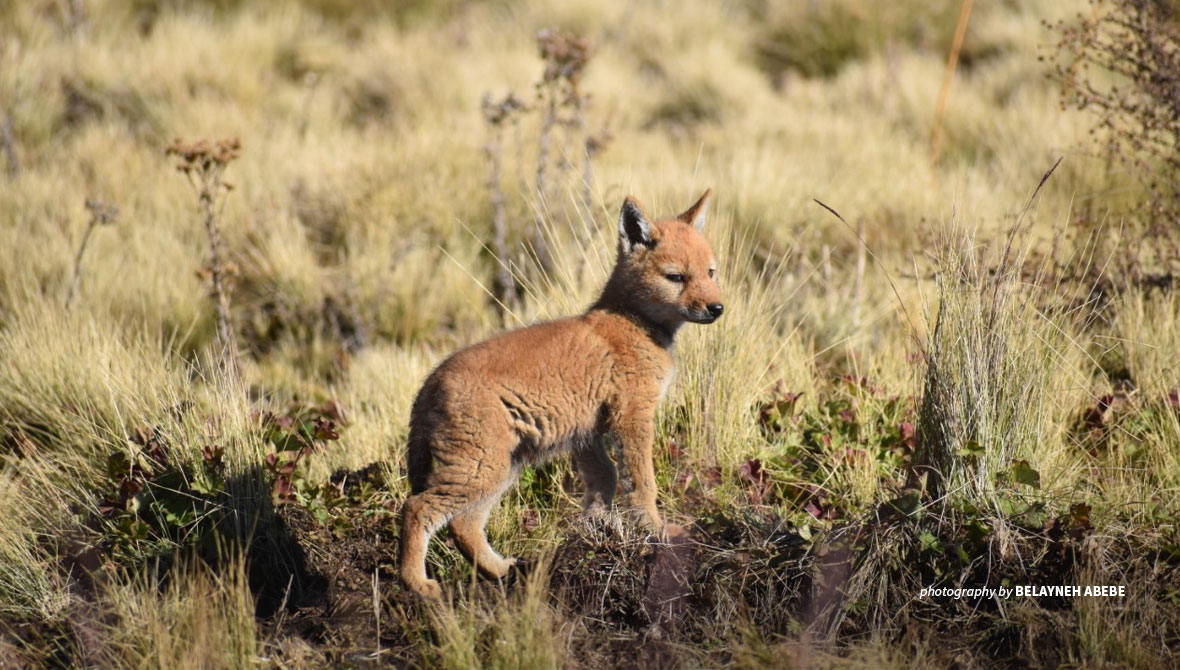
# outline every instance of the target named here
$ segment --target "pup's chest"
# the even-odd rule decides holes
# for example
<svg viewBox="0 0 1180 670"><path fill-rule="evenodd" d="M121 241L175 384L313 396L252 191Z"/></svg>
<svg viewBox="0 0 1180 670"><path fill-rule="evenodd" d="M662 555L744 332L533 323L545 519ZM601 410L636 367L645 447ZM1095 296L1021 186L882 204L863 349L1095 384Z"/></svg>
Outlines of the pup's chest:
<svg viewBox="0 0 1180 670"><path fill-rule="evenodd" d="M676 370L675 365L669 367L663 376L660 385L659 401L662 402L665 398L674 381Z"/></svg>

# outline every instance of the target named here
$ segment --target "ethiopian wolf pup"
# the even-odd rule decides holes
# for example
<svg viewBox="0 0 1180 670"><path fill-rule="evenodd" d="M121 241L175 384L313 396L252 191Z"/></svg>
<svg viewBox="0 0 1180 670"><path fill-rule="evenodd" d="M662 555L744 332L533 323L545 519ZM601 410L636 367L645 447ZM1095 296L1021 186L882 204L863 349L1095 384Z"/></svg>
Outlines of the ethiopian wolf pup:
<svg viewBox="0 0 1180 670"><path fill-rule="evenodd" d="M665 531L657 509L652 453L656 407L674 372L673 339L683 323L713 323L723 312L714 256L702 233L710 190L679 217L652 221L635 198L626 198L620 214L618 260L600 298L586 313L509 332L460 350L441 363L426 380L412 407L408 445L408 471L412 494L404 504L400 575L410 589L431 599L442 596L438 582L426 576L425 555L430 537L448 521L456 544L485 575L502 578L516 560L500 556L487 542L484 528L490 512L525 467L570 453L585 483L585 509L609 508L616 489L616 468L606 449L608 436L620 442L622 458L634 481L633 504L643 512L654 531Z"/></svg>

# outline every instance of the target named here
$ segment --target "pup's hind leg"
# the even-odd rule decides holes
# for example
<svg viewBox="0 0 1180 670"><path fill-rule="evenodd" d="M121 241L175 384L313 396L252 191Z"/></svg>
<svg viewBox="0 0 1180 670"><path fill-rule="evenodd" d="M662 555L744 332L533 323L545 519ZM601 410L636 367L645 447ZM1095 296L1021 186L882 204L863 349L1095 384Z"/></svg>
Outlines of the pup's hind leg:
<svg viewBox="0 0 1180 670"><path fill-rule="evenodd" d="M583 479L585 490L583 501L583 509L592 516L598 516L610 510L617 483L617 468L607 452L605 441L597 439L574 452L574 460Z"/></svg>
<svg viewBox="0 0 1180 670"><path fill-rule="evenodd" d="M426 552L430 538L440 527L450 522L456 541L477 566L492 576L502 577L513 563L501 557L488 545L483 528L490 510L512 483L515 473L512 466L510 446L495 444L495 440L489 439L492 444L484 448L462 449L463 443L450 442L437 446L433 458L433 470L426 481L427 489L407 499L403 519L401 577L410 589L426 597L437 598L441 596L441 589L436 581L427 577L425 567Z"/></svg>
<svg viewBox="0 0 1180 670"><path fill-rule="evenodd" d="M478 570L487 576L496 579L503 578L517 559L503 557L492 548L486 537L485 526L491 511L515 478L515 473L510 471L495 489L469 506L450 520L450 528L453 537L460 550L466 554Z"/></svg>
<svg viewBox="0 0 1180 670"><path fill-rule="evenodd" d="M462 489L446 486L437 486L409 497L403 508L403 520L401 538L401 557L400 574L405 585L421 596L434 599L441 598L442 592L437 581L427 576L425 566L426 551L432 535L457 513L470 503L470 499Z"/></svg>

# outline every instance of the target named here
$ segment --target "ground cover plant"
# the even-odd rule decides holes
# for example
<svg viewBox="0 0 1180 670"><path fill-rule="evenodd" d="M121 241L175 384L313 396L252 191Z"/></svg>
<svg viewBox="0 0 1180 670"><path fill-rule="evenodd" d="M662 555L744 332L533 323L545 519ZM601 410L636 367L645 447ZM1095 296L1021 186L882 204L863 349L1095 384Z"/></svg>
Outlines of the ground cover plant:
<svg viewBox="0 0 1180 670"><path fill-rule="evenodd" d="M6 667L249 668L376 667L1175 667L1180 657L1180 294L1176 293L1175 121L1177 12L1170 2L704 2L335 2L0 0L0 626L0 664ZM442 603L422 603L396 580L409 403L432 366L457 347L510 327L581 311L594 300L614 259L617 208L629 192L665 214L713 187L708 236L717 251L727 311L715 325L681 333L678 372L659 413L656 464L662 513L688 533L661 544L626 513L583 519L578 478L564 462L525 472L488 523L493 545L525 561L502 583L478 578L443 532L427 559L448 593ZM953 589L1122 586L1122 595L948 596Z"/></svg>

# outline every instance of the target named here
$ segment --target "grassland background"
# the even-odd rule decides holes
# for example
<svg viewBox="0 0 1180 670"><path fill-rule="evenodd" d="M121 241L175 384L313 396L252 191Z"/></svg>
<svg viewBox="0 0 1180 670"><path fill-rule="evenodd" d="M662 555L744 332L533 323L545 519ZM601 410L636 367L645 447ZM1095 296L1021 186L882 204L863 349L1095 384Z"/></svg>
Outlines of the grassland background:
<svg viewBox="0 0 1180 670"><path fill-rule="evenodd" d="M990 427L954 433L958 448L978 440L1001 471L1018 458L1040 473L1036 498L1057 513L1081 502L1093 507L1093 548L1109 538L1141 537L1152 547L1171 546L1180 469L1177 419L1166 400L1177 385L1177 298L1170 292L1117 291L1101 323L1043 308L1089 294L1071 285L1005 304L999 335L981 334L979 308L955 289L954 269L983 287L1016 223L1021 266L1105 270L1135 257L1137 182L1092 143L1093 116L1061 106L1061 84L1042 61L1058 39L1045 25L1090 9L1086 2L980 2L975 6L944 114L941 153L932 158L930 136L960 2L561 1L368 3L0 2L0 123L10 123L12 168L0 181L0 548L0 612L18 622L75 616L78 597L58 563L77 544L106 547L96 526L111 452L135 453L134 430L145 425L166 436L171 458L185 463L210 443L224 446L237 507L265 506L269 486L258 473L268 448L257 429L259 411L336 401L348 412L340 440L304 465L312 483L339 469L387 463L391 506L407 493L400 472L409 405L423 377L447 352L508 326L573 313L591 303L613 259L616 208L634 193L654 212L673 214L710 186L715 192L708 232L719 252L727 310L719 324L682 333L679 374L660 421L660 503L672 518L691 522L699 511L677 492L716 475L708 499L825 532L839 523L794 506L752 500L744 470L753 458L768 466L807 438L794 426L768 437L757 410L787 392L802 393L795 411L821 417L835 398L854 402L862 424L910 422L888 398L921 398L940 302L948 320L941 346L949 396L993 408ZM110 624L102 664L131 667L295 666L323 662L315 651L294 651L255 618L241 566L167 583L118 573L91 600ZM557 270L543 277L523 252L536 211L537 114L506 132L503 175L512 252L527 298L509 312L493 301L492 209L481 97L514 91L530 102L542 68L534 36L544 28L585 35L598 46L581 86L589 95L588 130L608 127L614 138L594 162L593 198L582 202L580 137L558 128L546 217ZM500 614L414 610L400 625L424 631L414 664L578 665L568 642L580 623L561 618L536 583L500 603ZM243 352L241 378L227 377L208 363L216 315L201 277L209 249L192 191L163 149L176 139L239 137L244 148L225 176L234 186L218 216L225 248L239 270L231 305ZM1111 609L1077 605L1063 663L1152 667L1174 657L1166 634L1141 630L1146 604L1129 601ZM489 525L494 545L529 558L548 555L577 509L574 496L544 488L562 478L561 467L509 495ZM771 473L779 482L812 481L831 493L846 520L896 497L905 481L898 463L833 450L816 471ZM733 621L709 644L679 651L692 664L778 665L799 630L759 631ZM937 645L883 634L816 651L810 662L874 666L940 658ZM1133 419L1090 452L1075 429L1079 415L1130 378ZM119 206L117 222L95 230L81 265L80 292L68 310L64 304L90 196ZM980 381L972 354L999 348L1013 371ZM467 574L451 548L431 560L460 580ZM858 225L872 254L858 282ZM1038 181L1060 156L1065 159L1021 217ZM523 655L489 657L489 634ZM864 395L838 379L850 375L885 391ZM1174 598L1147 590L1143 597L1174 612ZM812 200L839 210L847 227ZM982 499L996 482L981 475ZM1023 296L1020 272L1007 285Z"/></svg>

